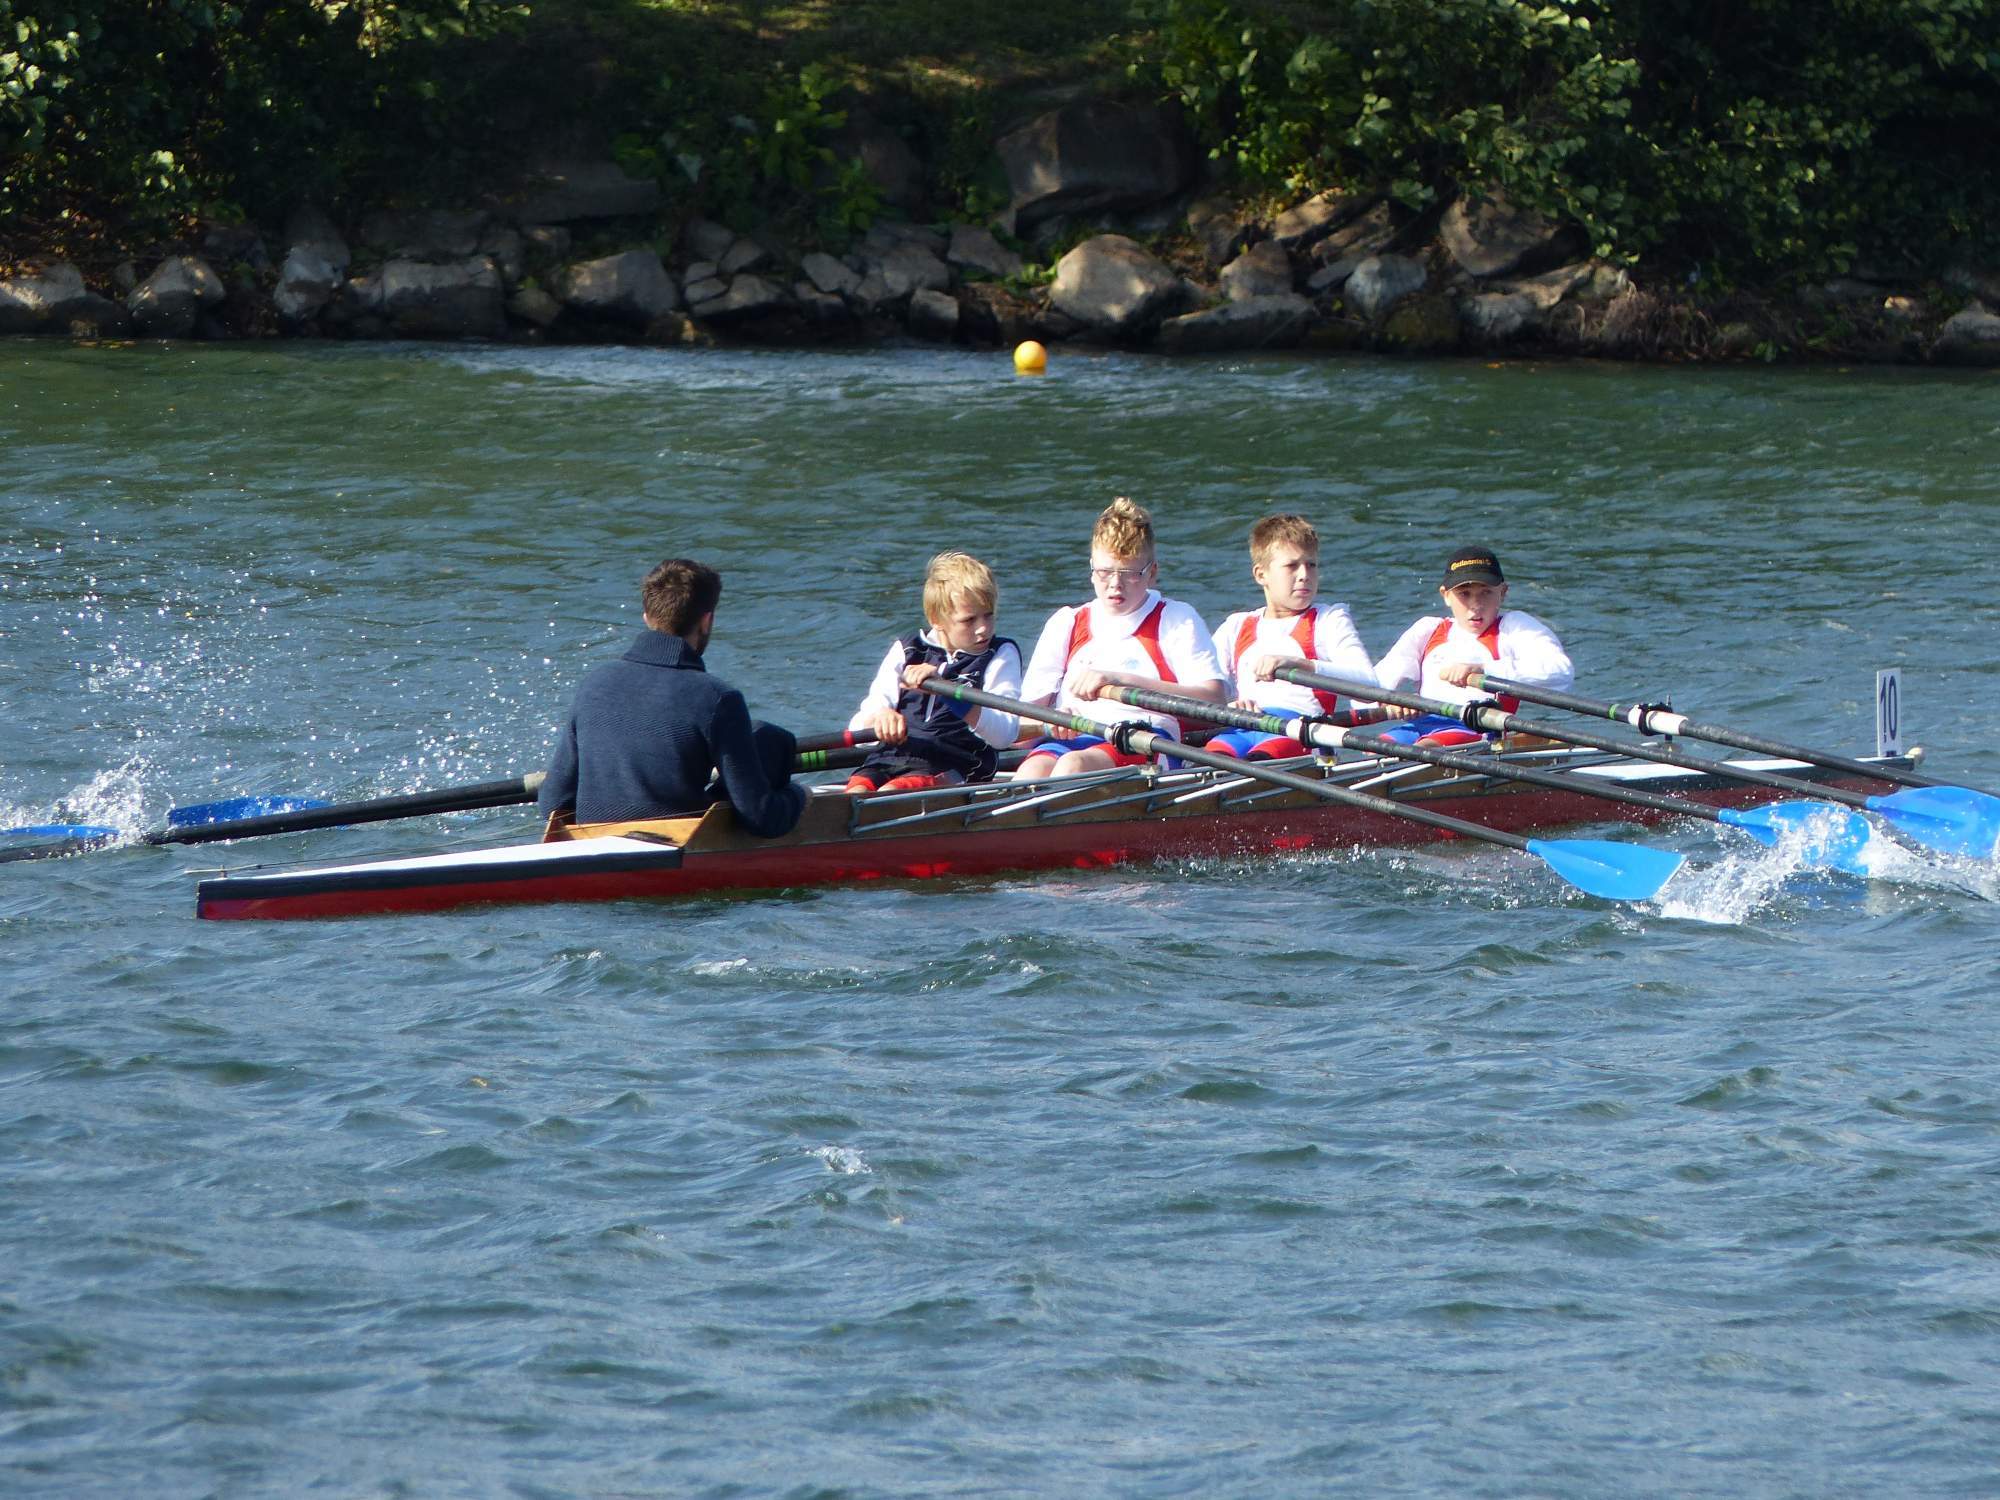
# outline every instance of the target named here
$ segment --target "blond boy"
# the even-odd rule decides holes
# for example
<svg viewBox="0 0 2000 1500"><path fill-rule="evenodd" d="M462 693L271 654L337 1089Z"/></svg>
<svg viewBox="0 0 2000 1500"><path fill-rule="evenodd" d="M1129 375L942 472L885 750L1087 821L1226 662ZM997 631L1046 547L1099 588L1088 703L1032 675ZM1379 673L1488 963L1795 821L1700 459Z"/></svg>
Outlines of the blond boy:
<svg viewBox="0 0 2000 1500"><path fill-rule="evenodd" d="M1110 727L1123 721L1144 720L1161 735L1179 737L1175 720L1099 698L1106 687L1130 687L1222 702L1226 686L1208 630L1190 605L1163 597L1157 589L1157 555L1150 515L1136 503L1121 496L1100 513L1092 533L1089 572L1095 598L1085 604L1058 610L1045 625L1023 679L1022 696L1030 702L1051 703ZM1136 763L1144 758L1119 750L1102 735L1048 736L1034 743L1016 779L1030 780Z"/></svg>
<svg viewBox="0 0 2000 1500"><path fill-rule="evenodd" d="M992 709L962 706L920 691L920 684L934 674L1008 697L1019 696L1023 664L1015 641L995 635L998 589L989 567L962 551L946 551L930 559L922 592L926 627L892 642L848 728L873 730L881 747L847 780L848 793L914 789L992 779L999 749L1014 741L1019 719Z"/></svg>

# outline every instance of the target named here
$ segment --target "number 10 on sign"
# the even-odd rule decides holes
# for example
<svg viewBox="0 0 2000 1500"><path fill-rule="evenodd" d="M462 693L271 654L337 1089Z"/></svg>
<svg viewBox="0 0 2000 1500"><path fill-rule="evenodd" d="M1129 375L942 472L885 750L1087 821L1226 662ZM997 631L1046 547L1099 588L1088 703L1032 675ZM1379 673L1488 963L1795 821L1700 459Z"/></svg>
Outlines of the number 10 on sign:
<svg viewBox="0 0 2000 1500"><path fill-rule="evenodd" d="M1900 755L1902 751L1900 712L1900 669L1882 669L1876 675L1876 752L1878 756Z"/></svg>

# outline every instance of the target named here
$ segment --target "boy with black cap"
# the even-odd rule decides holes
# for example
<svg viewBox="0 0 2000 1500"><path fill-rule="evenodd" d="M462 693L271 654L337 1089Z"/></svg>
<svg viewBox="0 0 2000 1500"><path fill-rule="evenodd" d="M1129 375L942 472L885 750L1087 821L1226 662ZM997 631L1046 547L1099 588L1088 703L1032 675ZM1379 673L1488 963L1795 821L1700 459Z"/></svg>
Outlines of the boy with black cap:
<svg viewBox="0 0 2000 1500"><path fill-rule="evenodd" d="M1559 690L1572 686L1572 664L1554 631L1532 615L1503 607L1508 588L1497 555L1486 547L1465 547L1450 555L1438 590L1449 612L1447 617L1429 616L1415 622L1376 665L1375 676L1380 686L1398 690L1413 682L1421 695L1456 703L1469 702L1480 696L1466 686L1471 677L1482 672ZM1411 719L1385 732L1385 738L1436 745L1473 742L1480 737L1456 720L1434 715L1411 716L1411 710L1389 709L1390 717ZM1510 713L1517 705L1501 700Z"/></svg>

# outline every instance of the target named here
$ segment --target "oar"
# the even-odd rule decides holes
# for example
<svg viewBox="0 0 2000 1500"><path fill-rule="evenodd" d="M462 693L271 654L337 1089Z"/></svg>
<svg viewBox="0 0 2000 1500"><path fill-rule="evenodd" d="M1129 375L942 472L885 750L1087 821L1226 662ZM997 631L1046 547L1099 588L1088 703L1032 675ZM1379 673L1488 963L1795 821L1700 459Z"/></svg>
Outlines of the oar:
<svg viewBox="0 0 2000 1500"><path fill-rule="evenodd" d="M1796 760L1851 774L1894 782L1904 786L1968 790L2000 805L2000 796L1905 769L1857 760L1716 725L1700 723L1658 704L1619 705L1486 674L1474 674L1472 685L1487 692L1630 725L1643 734L1692 738L1780 758Z"/></svg>
<svg viewBox="0 0 2000 1500"><path fill-rule="evenodd" d="M989 693L934 676L921 684L924 691L966 703L989 707L1079 733L1106 735L1122 750L1152 758L1171 757L1333 801L1422 824L1459 836L1531 853L1566 881L1590 894L1613 900L1644 900L1654 896L1684 861L1679 853L1601 840L1544 840L1525 837L1317 779L1193 747L1127 723L1107 727L1091 719Z"/></svg>
<svg viewBox="0 0 2000 1500"><path fill-rule="evenodd" d="M1785 833L1797 833L1803 859L1854 874L1867 874L1864 855L1873 833L1866 819L1842 806L1816 801L1773 804L1749 810L1718 809L1701 802L1621 786L1599 778L1511 764L1494 757L1402 744L1376 735L1358 734L1315 717L1288 719L1140 689L1108 688L1105 695L1134 707L1274 734L1293 736L1326 750L1346 748L1374 756L1414 761L1599 798L1740 828L1767 845L1776 845Z"/></svg>
<svg viewBox="0 0 2000 1500"><path fill-rule="evenodd" d="M0 850L0 863L52 858L103 847L119 839L120 829L98 825L62 824L23 825L0 831L0 838L28 838L44 841Z"/></svg>
<svg viewBox="0 0 2000 1500"><path fill-rule="evenodd" d="M536 772L503 780L347 803L277 798L245 798L170 810L166 829L140 834L133 842L149 845L205 843L534 802L546 773ZM0 838L21 837L56 841L0 850L0 863L57 857L102 847L122 837L119 829L90 825L35 825L0 830ZM859 764L876 738L872 731L846 731L799 739L792 770L801 774ZM274 805L273 810L224 818L213 814L234 806Z"/></svg>
<svg viewBox="0 0 2000 1500"><path fill-rule="evenodd" d="M1523 719L1489 701L1455 704L1325 675L1302 668L1281 666L1273 674L1286 681L1328 690L1371 694L1374 700L1458 720L1481 732L1522 733L1768 787L1814 799L1826 799L1874 811L1916 842L1947 854L1984 858L1991 855L2000 836L2000 824L1963 799L1939 795L1952 789L1911 789L1886 796L1870 796L1842 787L1813 783L1712 758L1687 755L1645 743L1620 740L1561 725ZM1872 776L1875 768L1857 762L1862 775Z"/></svg>
<svg viewBox="0 0 2000 1500"><path fill-rule="evenodd" d="M257 818L336 807L324 799L282 795L246 796L170 809L166 819L170 829L242 822ZM845 759L820 759L829 753L872 744L878 739L873 731L852 729L798 738L794 771L800 774L848 765ZM533 793L522 798L471 804L477 807L508 805L509 801L533 801ZM392 812L382 815L389 818L420 815L429 808L413 813ZM335 818L334 823L368 821L363 818ZM450 797L453 789L446 790L432 795ZM29 830L0 830L0 833L23 833ZM330 826L324 823L309 823L301 827ZM270 832L292 831L288 828L271 828ZM173 842L148 838L148 842Z"/></svg>

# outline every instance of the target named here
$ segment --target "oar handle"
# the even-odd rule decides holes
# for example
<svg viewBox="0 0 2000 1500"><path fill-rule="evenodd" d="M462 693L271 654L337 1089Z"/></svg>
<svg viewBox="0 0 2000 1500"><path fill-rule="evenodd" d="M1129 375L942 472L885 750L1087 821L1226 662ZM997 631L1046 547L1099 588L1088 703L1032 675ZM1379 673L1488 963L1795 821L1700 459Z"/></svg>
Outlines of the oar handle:
<svg viewBox="0 0 2000 1500"><path fill-rule="evenodd" d="M1808 797L1838 801L1854 807L1867 806L1867 795L1842 787L1804 781L1777 773L1755 770L1708 757L1693 756L1644 743L1618 739L1562 725L1523 719L1486 702L1456 704L1378 686L1374 687L1300 668L1278 667L1277 677L1306 686L1344 693L1367 692L1377 701L1455 719L1483 732L1524 734L1577 745L1644 761L1721 776ZM1864 774L1873 775L1873 767L1862 767Z"/></svg>
<svg viewBox="0 0 2000 1500"><path fill-rule="evenodd" d="M1538 768L1511 765L1483 753L1478 755L1400 743L1377 735L1357 734L1324 717L1308 716L1292 719L1268 716L1141 689L1118 688L1113 695L1117 701L1183 718L1204 718L1249 729L1294 736L1305 743L1329 750L1345 748L1383 758L1412 761L1494 778L1551 788L1713 822L1721 821L1720 813L1706 804L1612 784L1599 779Z"/></svg>
<svg viewBox="0 0 2000 1500"><path fill-rule="evenodd" d="M922 683L923 691L1085 733L1107 735L1114 744L1150 758L1166 756L1299 791L1320 798L1423 824L1459 836L1525 851L1530 844L1526 838L1415 806L1269 766L1205 750L1140 728L1131 723L1108 726L1080 715L1073 715L933 677Z"/></svg>
<svg viewBox="0 0 2000 1500"><path fill-rule="evenodd" d="M544 778L542 771L498 781L205 824L172 827L142 836L146 844L196 844L441 813L471 810L533 802Z"/></svg>
<svg viewBox="0 0 2000 1500"><path fill-rule="evenodd" d="M1482 689L1551 707L1630 724L1642 733L1688 737L1779 758L1797 760L1852 774L1913 786L1958 785L1912 771L1861 761L1720 726L1698 722L1660 706L1643 704L1623 705L1578 696L1532 684L1524 684L1490 674L1476 674Z"/></svg>
<svg viewBox="0 0 2000 1500"><path fill-rule="evenodd" d="M838 750L877 744L878 738L875 731L848 729L824 734L797 737L794 749L802 755L814 752Z"/></svg>

